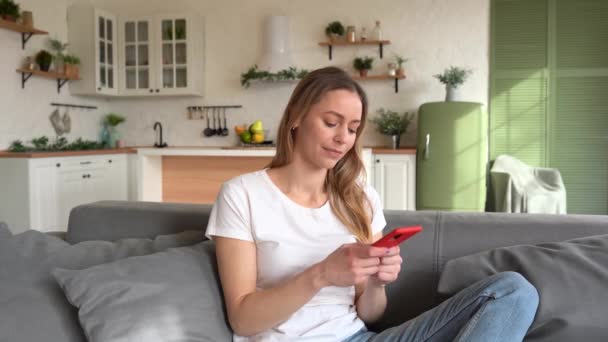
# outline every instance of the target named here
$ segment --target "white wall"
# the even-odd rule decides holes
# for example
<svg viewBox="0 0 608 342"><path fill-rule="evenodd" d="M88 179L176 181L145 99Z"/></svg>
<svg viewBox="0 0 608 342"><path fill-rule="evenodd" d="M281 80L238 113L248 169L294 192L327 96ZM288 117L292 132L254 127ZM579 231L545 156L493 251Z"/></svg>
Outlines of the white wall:
<svg viewBox="0 0 608 342"><path fill-rule="evenodd" d="M66 7L67 0L23 0L18 2L23 10L31 10L33 14L35 27L48 32L50 35L35 35L28 42L24 51L21 47L21 34L0 28L0 150L6 149L13 140L19 139L25 141L38 136L45 135L51 138L56 135L49 121L49 116L54 108L49 105L53 102L80 104L98 106L98 110L83 111L74 109L69 112L72 120L72 132L66 136L71 141L79 136L86 139L97 140L99 122L103 113L107 110L107 100L84 99L70 96L67 85L62 88L61 95L57 93L56 81L49 79L33 76L27 81L25 89L21 89L21 75L15 71L22 65L26 56L32 56L45 47L48 51L47 43L48 37L56 38L67 41ZM65 113L62 108L61 114Z"/></svg>
<svg viewBox="0 0 608 342"><path fill-rule="evenodd" d="M399 94L394 94L392 81L368 81L361 83L369 95L371 112L381 106L400 111L415 111L423 102L443 100L444 88L432 75L440 72L449 65L465 66L474 69L474 74L461 90L464 100L488 102L489 0L381 0L374 2L358 0L337 0L329 3L320 0L298 1L270 0L177 0L170 2L158 0L91 0L96 6L121 14L154 13L164 11L198 13L206 19L205 89L203 98L114 99L109 102L77 98L77 102L97 103L103 109L122 113L128 117L122 128L127 145L151 145L155 139L152 126L155 121L161 121L164 127L165 139L170 145L228 145L237 142L234 133L225 138L203 138L200 133L204 128L204 121L187 121L186 105L240 104L244 109L229 111L229 127L261 118L273 138L284 107L294 86L290 84L255 85L248 89L240 87L240 74L259 61L262 51L262 34L264 17L274 14L287 15L291 18L291 41L293 58L297 67L311 69L332 65L344 67L352 71L351 62L356 55L376 56L375 71L386 70L386 64L395 51L411 59L406 65L408 78L400 82ZM0 85L0 102L9 104L1 114L0 148L13 138L32 135L32 131L50 133L48 101L57 98L53 85L47 80L30 81L26 90L21 92L19 74L15 74ZM323 31L327 23L336 19L347 25L356 25L358 32L363 24L369 31L377 18L381 21L385 38L393 42L385 48L385 59L378 59L377 47L349 47L335 48L333 61L328 61L327 48L318 46L318 42L325 40ZM65 6L50 5L44 0L31 1L37 25L60 33L62 38L66 37ZM10 76L21 57L19 36L0 30L0 47L9 46L10 53L3 53L0 74ZM91 136L99 116L90 113L82 113L72 135ZM388 145L389 139L379 135L371 125L363 139L366 145ZM415 140L415 126L411 126L403 140L405 144L413 144ZM65 89L61 96L71 100ZM61 0L73 3L86 0ZM58 15L47 15L47 10Z"/></svg>

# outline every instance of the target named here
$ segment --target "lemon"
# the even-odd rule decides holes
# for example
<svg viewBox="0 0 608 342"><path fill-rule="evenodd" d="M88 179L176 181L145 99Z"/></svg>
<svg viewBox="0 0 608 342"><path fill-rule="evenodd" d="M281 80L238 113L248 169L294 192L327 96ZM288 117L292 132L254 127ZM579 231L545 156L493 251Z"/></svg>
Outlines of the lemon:
<svg viewBox="0 0 608 342"><path fill-rule="evenodd" d="M251 140L255 143L262 143L264 140L264 134L262 133L255 133L254 135L253 133Z"/></svg>

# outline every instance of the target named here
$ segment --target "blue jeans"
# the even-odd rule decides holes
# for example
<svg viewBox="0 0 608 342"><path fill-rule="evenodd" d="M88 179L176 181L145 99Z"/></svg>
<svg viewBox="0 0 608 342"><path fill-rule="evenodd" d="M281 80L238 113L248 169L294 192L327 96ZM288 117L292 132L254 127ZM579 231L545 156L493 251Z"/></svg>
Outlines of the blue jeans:
<svg viewBox="0 0 608 342"><path fill-rule="evenodd" d="M509 342L522 341L528 329L532 323L539 303L538 291L522 276L515 272L503 272L482 280L468 287L442 303L438 306L405 323L385 330L379 333L371 332L364 328L344 341L346 342L381 341L393 342L448 341L474 341L493 342L502 341Z"/></svg>

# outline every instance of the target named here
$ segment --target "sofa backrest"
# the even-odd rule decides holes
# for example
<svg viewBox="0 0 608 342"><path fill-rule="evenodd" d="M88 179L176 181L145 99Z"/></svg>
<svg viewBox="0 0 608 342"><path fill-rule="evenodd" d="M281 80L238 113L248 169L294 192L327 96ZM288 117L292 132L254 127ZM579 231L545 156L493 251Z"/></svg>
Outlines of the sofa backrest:
<svg viewBox="0 0 608 342"><path fill-rule="evenodd" d="M401 254L404 261L399 279L387 287L388 305L384 317L370 328L377 330L382 330L414 317L440 303L443 299L438 296L436 290L441 272L446 262L455 258L493 248L521 244L532 244L561 241L591 235L608 234L608 216L478 213L453 213L449 212L384 210L387 223L384 234L399 226L422 225L424 231L401 245ZM68 225L67 242L74 243L89 240L115 240L132 237L141 238L153 238L158 235L172 234L188 230L205 230L211 209L210 205L116 201L103 201L76 207L71 212Z"/></svg>

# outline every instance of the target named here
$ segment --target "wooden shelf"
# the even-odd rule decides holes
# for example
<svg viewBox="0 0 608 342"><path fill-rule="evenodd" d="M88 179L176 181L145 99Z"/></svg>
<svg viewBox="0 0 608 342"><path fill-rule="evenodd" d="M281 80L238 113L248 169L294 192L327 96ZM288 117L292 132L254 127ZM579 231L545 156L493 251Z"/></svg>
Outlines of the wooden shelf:
<svg viewBox="0 0 608 342"><path fill-rule="evenodd" d="M332 60L332 56L333 46L350 46L373 45L378 45L379 49L379 55L382 60L383 56L383 46L390 44L390 40L359 40L361 41L350 42L346 41L320 42L319 45L322 46L328 46L329 60Z"/></svg>
<svg viewBox="0 0 608 342"><path fill-rule="evenodd" d="M380 45L378 44L386 45L390 44L390 40L361 40L363 41L359 41L351 42L346 41L324 42L320 42L319 45L324 46L328 46L332 45L337 46L360 45Z"/></svg>
<svg viewBox="0 0 608 342"><path fill-rule="evenodd" d="M1 19L0 20L0 28L4 28L10 30L21 33L22 35L22 49L25 49L25 45L32 35L41 35L48 34L48 32L44 31L38 29L25 26L21 24Z"/></svg>
<svg viewBox="0 0 608 342"><path fill-rule="evenodd" d="M22 89L25 89L25 84L29 78L33 75L57 80L57 90L59 94L61 89L68 81L81 80L78 78L68 78L65 74L61 73L40 71L41 70L33 70L20 68L15 71L21 73L22 77Z"/></svg>
<svg viewBox="0 0 608 342"><path fill-rule="evenodd" d="M406 76L400 76L380 75L370 75L368 76L352 76L353 79L358 81L363 80L394 80L394 83L395 93L398 93L398 84L399 80L406 79Z"/></svg>

